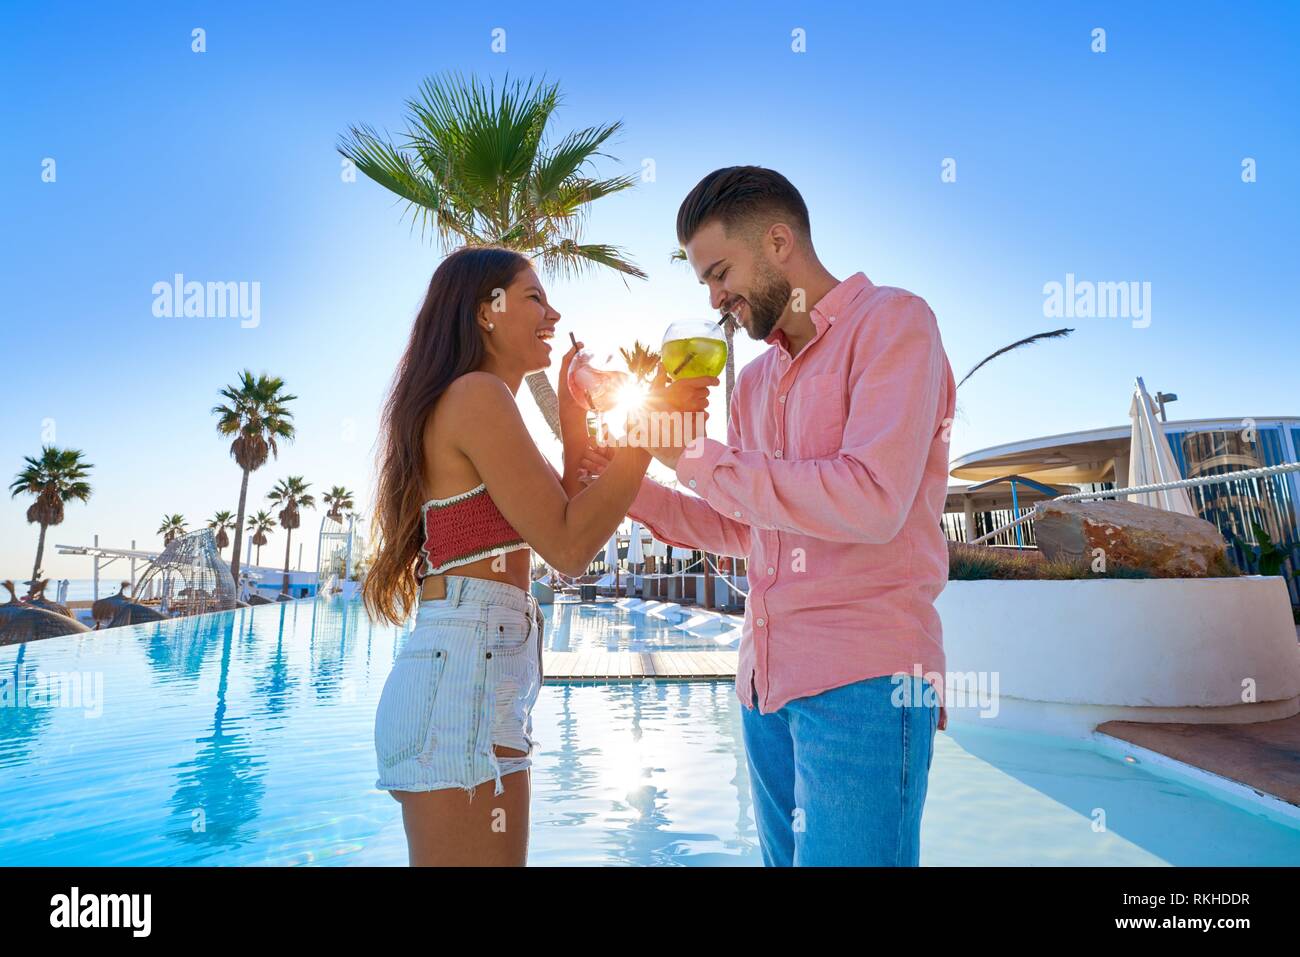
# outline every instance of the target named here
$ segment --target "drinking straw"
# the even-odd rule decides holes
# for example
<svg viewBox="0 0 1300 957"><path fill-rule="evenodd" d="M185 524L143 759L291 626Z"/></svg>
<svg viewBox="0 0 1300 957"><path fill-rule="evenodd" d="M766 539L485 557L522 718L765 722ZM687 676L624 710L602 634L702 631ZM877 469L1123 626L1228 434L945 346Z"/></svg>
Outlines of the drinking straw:
<svg viewBox="0 0 1300 957"><path fill-rule="evenodd" d="M589 408L594 411L595 405L594 401L588 390L584 389L584 394L588 402ZM576 338L571 330L570 330L569 334L572 344L576 349L577 345Z"/></svg>

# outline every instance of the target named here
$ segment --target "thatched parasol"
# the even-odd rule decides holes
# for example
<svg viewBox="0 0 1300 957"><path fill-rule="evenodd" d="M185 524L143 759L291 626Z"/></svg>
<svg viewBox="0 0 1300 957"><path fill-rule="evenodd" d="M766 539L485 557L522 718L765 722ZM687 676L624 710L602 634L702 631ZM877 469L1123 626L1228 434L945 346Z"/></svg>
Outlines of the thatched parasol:
<svg viewBox="0 0 1300 957"><path fill-rule="evenodd" d="M75 620L75 616L67 606L61 604L45 598L44 593L48 583L48 579L42 579L31 584L28 595L25 600L26 604L70 618Z"/></svg>
<svg viewBox="0 0 1300 957"><path fill-rule="evenodd" d="M152 607L128 601L118 608L108 626L112 628L128 626L134 624L168 620L168 616Z"/></svg>
<svg viewBox="0 0 1300 957"><path fill-rule="evenodd" d="M92 616L98 627L101 622L108 622L112 620L118 610L124 605L130 603L131 599L126 596L125 592L130 585L130 581L122 581L120 590L118 594L95 601L92 606Z"/></svg>
<svg viewBox="0 0 1300 957"><path fill-rule="evenodd" d="M272 600L264 596L257 594L253 594L249 596L248 605L251 606L273 604Z"/></svg>
<svg viewBox="0 0 1300 957"><path fill-rule="evenodd" d="M87 627L74 619L25 603L17 602L12 581L4 581L3 586L9 591L10 599L6 604L0 605L0 646L90 631Z"/></svg>

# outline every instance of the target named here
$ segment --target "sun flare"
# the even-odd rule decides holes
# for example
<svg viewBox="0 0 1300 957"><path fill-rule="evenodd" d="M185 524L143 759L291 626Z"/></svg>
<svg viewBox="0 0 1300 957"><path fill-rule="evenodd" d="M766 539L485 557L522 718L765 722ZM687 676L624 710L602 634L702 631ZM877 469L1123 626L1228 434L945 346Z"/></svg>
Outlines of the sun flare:
<svg viewBox="0 0 1300 957"><path fill-rule="evenodd" d="M649 390L648 386L644 383L632 381L628 383L619 390L616 402L611 411L611 415L614 421L620 422L643 405Z"/></svg>

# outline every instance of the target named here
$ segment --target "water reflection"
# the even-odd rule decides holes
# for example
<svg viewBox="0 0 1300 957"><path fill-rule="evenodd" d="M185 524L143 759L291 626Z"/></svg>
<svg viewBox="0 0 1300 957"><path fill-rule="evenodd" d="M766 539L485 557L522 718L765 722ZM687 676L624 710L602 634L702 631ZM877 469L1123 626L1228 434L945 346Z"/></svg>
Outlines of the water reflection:
<svg viewBox="0 0 1300 957"><path fill-rule="evenodd" d="M373 721L378 696L408 630L370 623L360 605L322 600L278 605L0 648L0 693L44 672L78 672L103 678L101 714L53 704L13 702L0 713L0 864L54 865L171 864L405 864L406 855L398 805L374 787ZM532 864L757 864L758 856L737 702L730 682L649 682L544 687L533 718L540 749L534 766ZM956 730L940 736L923 830L924 863L1259 863L1300 856L1296 833L1099 756ZM643 619L588 605L548 608L547 642L554 649L624 645ZM1098 805L1107 809L1109 830L1093 834L1089 815Z"/></svg>
<svg viewBox="0 0 1300 957"><path fill-rule="evenodd" d="M251 842L256 836L267 763L254 744L251 735L240 732L245 722L237 712L228 720L232 651L236 621L231 615L223 615L215 630L219 634L221 649L212 718L209 733L195 740L199 747L192 759L176 766L176 788L169 803L174 813L174 826L168 835L181 842L217 848L235 847Z"/></svg>
<svg viewBox="0 0 1300 957"><path fill-rule="evenodd" d="M28 644L18 645L11 666L0 670L0 768L20 765L30 758L33 744L51 721L49 706L29 702L30 691L39 681L38 666L34 656L29 657ZM30 647L39 647L37 642Z"/></svg>

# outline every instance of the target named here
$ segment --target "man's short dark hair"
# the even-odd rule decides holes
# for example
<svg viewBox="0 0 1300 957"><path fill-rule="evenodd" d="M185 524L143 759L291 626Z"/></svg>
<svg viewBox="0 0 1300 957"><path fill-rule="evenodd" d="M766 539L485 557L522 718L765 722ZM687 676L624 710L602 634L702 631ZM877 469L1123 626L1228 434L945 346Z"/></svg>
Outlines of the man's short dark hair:
<svg viewBox="0 0 1300 957"><path fill-rule="evenodd" d="M679 243L684 246L708 221L718 220L728 232L735 226L760 217L767 218L771 222L784 220L801 230L805 238L810 237L810 225L806 204L797 189L782 175L774 170L756 166L736 166L716 170L703 178L691 191L680 206L677 219L677 234Z"/></svg>

